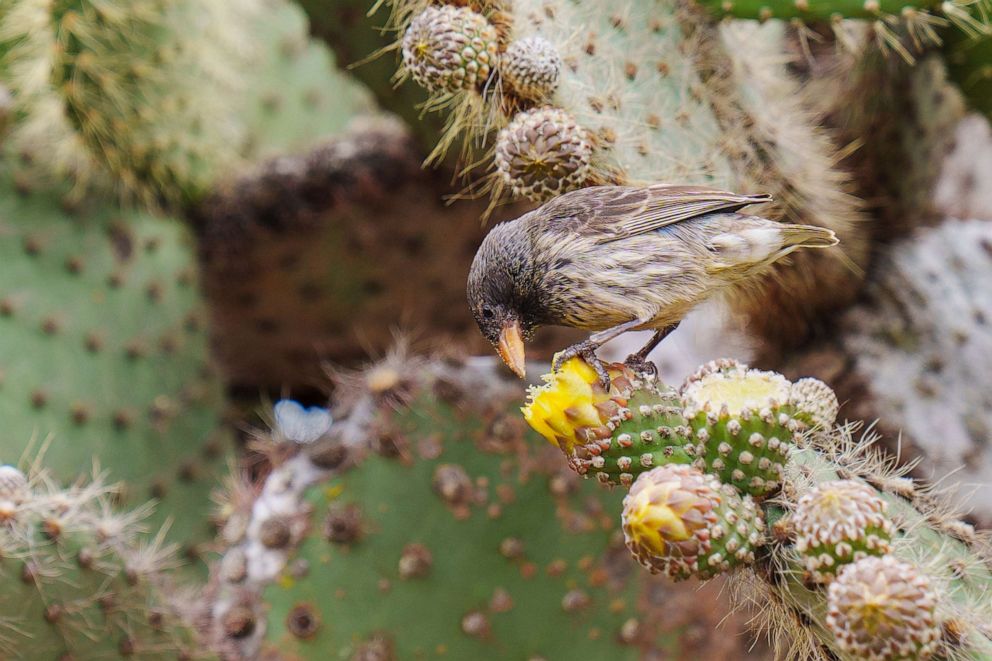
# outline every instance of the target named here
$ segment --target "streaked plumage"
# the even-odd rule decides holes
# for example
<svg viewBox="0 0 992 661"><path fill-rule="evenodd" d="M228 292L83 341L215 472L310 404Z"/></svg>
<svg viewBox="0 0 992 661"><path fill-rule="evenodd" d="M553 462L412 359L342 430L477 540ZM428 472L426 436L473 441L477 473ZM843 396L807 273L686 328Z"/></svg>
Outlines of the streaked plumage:
<svg viewBox="0 0 992 661"><path fill-rule="evenodd" d="M594 186L562 195L520 218L494 227L477 251L468 280L468 300L481 331L497 346L514 323L524 338L541 325L561 325L596 331L587 342L571 348L565 353L587 355L601 344L627 330L646 329L665 331L674 327L694 307L717 292L750 279L778 259L800 247L826 247L837 244L832 231L817 227L789 225L737 212L746 205L771 201L768 195L741 195L699 187L659 185L646 187Z"/></svg>

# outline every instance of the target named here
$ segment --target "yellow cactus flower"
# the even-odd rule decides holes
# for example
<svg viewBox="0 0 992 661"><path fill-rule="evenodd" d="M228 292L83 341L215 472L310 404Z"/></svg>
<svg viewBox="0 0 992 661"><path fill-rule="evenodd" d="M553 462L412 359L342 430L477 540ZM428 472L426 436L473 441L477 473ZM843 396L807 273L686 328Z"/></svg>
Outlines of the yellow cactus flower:
<svg viewBox="0 0 992 661"><path fill-rule="evenodd" d="M579 435L581 429L601 427L605 421L603 415L597 406L612 399L611 394L603 388L594 369L579 357L566 361L558 371L543 375L544 385L531 387L529 391L529 401L521 410L527 423L551 443L570 453L575 445L584 443L587 439ZM611 376L618 371L611 369Z"/></svg>

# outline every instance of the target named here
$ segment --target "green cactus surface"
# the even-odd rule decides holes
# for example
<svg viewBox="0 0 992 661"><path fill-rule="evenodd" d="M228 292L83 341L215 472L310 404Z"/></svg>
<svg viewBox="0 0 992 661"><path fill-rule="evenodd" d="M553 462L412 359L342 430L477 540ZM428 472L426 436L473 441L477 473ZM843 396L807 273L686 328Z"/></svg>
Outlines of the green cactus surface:
<svg viewBox="0 0 992 661"><path fill-rule="evenodd" d="M522 657L567 658L579 638L588 654L596 658L636 658L636 650L616 642L625 621L636 616L636 585L608 586L609 556L616 529L602 517L619 506L618 495L575 488L561 475L546 470L506 413L482 424L431 398L418 398L390 424L390 433L403 444L400 457L371 456L345 475L312 488L306 498L313 511L309 533L288 565L303 561L309 569L305 576L294 578L289 570L264 592L270 605L267 646L304 659L351 653L378 633L391 640L396 657L504 658L508 655ZM299 631L302 612L315 624L314 631Z"/></svg>
<svg viewBox="0 0 992 661"><path fill-rule="evenodd" d="M0 604L0 651L5 659L167 659L205 657L195 644L193 628L181 618L177 605L165 590L163 571L175 565L174 548L163 544L159 536L145 542L138 541L147 509L114 514L109 490L96 479L64 490L54 486L42 475L34 475L28 484L24 474L9 465L0 467L0 517L0 545L4 558L0 568L5 588Z"/></svg>
<svg viewBox="0 0 992 661"><path fill-rule="evenodd" d="M132 506L156 498L163 505L152 521L174 520L172 535L193 545L212 534L206 519L213 479L224 467L231 440L221 426L222 390L209 365L205 320L197 291L196 272L185 234L178 224L123 210L99 198L69 199L66 190L43 189L32 183L29 169L19 167L9 158L0 185L0 335L0 414L6 422L1 451L9 463L40 453L53 478L67 482L89 472L94 462L109 472L109 479L123 482L122 502Z"/></svg>
<svg viewBox="0 0 992 661"><path fill-rule="evenodd" d="M339 409L327 435L309 445L287 447L278 426L264 446L281 459L261 491L246 498L233 489L222 535L232 545L218 569L215 639L233 654L299 659L364 658L378 650L386 658L541 658L551 660L573 658L577 644L593 659L640 658L646 652L685 658L707 652L720 641L693 639L691 623L710 616L697 608L700 586L669 588L642 576L625 550L615 515L622 495L578 479L561 465L558 451L527 432L515 409L520 390L495 371L491 362L466 365L394 356L360 374L338 377ZM689 619L665 614L673 604L682 604ZM743 639L733 638L719 647L744 645ZM742 624L733 618L726 625L734 630ZM701 588L710 595L719 586Z"/></svg>

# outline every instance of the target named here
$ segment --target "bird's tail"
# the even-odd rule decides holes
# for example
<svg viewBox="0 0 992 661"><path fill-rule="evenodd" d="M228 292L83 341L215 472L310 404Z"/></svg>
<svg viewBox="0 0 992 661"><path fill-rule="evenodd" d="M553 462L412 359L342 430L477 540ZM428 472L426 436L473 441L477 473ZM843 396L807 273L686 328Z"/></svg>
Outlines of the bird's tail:
<svg viewBox="0 0 992 661"><path fill-rule="evenodd" d="M786 224L781 227L783 246L791 248L805 247L812 248L827 248L837 245L839 241L834 231L826 228L814 226L791 224Z"/></svg>

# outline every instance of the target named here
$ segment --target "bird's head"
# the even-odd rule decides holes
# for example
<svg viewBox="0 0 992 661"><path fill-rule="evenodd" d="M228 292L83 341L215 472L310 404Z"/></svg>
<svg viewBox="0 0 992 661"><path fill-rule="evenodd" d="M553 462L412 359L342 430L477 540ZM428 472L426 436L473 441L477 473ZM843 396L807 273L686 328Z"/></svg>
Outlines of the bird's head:
<svg viewBox="0 0 992 661"><path fill-rule="evenodd" d="M476 255L470 271L467 288L468 301L473 315L482 333L495 347L500 356L510 369L522 379L525 375L525 358L524 341L530 339L537 324L531 315L527 313L529 252L525 236L517 236L524 231L513 222L497 225L485 238Z"/></svg>

